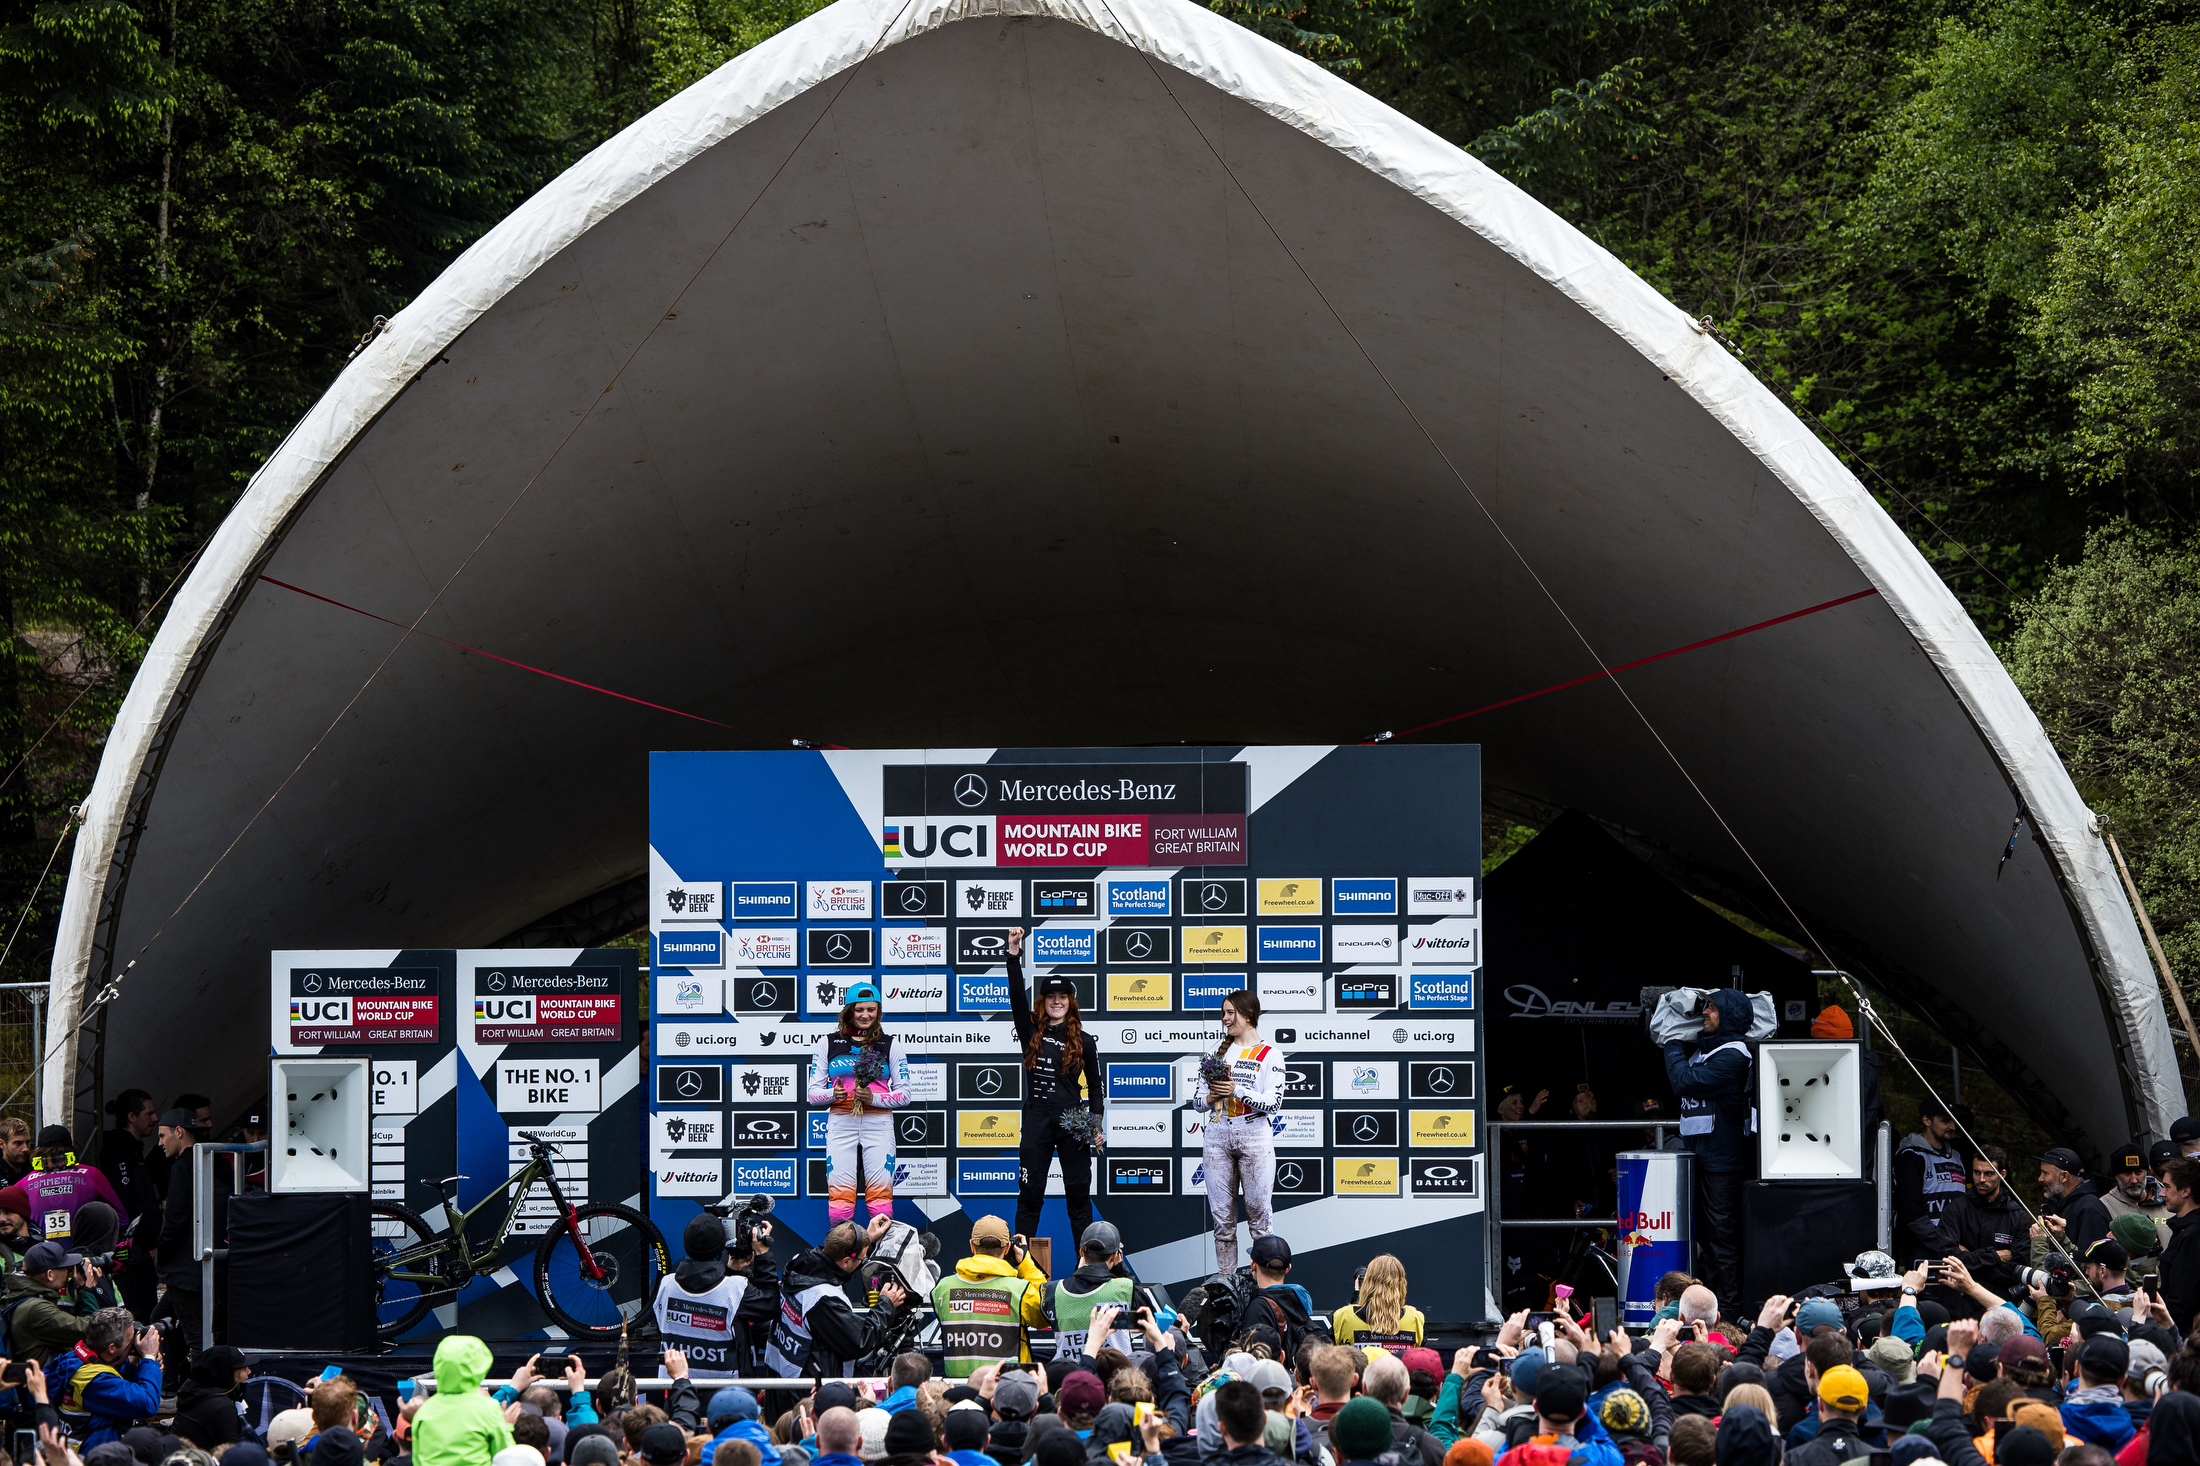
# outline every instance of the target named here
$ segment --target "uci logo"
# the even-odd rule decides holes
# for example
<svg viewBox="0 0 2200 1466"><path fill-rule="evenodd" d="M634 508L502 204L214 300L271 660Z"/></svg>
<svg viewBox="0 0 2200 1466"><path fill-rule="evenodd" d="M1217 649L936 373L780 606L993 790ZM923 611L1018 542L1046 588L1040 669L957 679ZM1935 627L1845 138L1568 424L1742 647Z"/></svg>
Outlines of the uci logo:
<svg viewBox="0 0 2200 1466"><path fill-rule="evenodd" d="M478 1015L481 1019L495 1020L526 1021L532 1020L532 999L528 997L485 999L477 1003Z"/></svg>
<svg viewBox="0 0 2200 1466"><path fill-rule="evenodd" d="M298 1001L292 1004L292 1017L294 1022L345 1023L349 1021L349 1000L344 998Z"/></svg>

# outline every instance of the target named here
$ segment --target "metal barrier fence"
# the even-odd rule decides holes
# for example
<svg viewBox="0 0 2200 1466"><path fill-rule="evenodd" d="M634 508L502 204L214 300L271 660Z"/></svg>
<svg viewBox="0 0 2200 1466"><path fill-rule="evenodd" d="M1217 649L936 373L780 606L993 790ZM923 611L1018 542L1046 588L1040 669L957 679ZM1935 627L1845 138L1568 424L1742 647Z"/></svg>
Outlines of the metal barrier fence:
<svg viewBox="0 0 2200 1466"><path fill-rule="evenodd" d="M27 1120L34 1137L39 1129L44 1078L39 1063L45 1044L45 1010L49 987L48 982L0 983L0 1099L25 1084L24 1092L1 1112Z"/></svg>
<svg viewBox="0 0 2200 1466"><path fill-rule="evenodd" d="M1651 1148L1662 1149L1668 1131L1677 1129L1677 1122L1632 1120L1491 1121L1486 1127L1490 1134L1487 1165L1495 1174L1487 1183L1487 1273L1499 1315L1503 1317L1505 1286L1503 1232L1506 1227L1580 1231L1611 1230L1617 1236L1620 1230L1618 1217L1557 1219L1524 1218L1509 1220L1502 1215L1503 1134L1509 1130L1577 1132L1588 1130L1616 1130L1652 1134ZM1614 1149L1635 1149L1644 1147L1622 1144ZM1617 1294L1616 1269L1613 1284Z"/></svg>

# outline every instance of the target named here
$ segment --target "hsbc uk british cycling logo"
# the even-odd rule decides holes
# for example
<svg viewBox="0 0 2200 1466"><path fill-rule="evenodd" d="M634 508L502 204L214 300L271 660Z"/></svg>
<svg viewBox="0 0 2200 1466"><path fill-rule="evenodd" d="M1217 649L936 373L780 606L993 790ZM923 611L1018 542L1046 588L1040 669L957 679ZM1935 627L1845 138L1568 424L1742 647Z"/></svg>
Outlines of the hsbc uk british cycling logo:
<svg viewBox="0 0 2200 1466"><path fill-rule="evenodd" d="M989 785L984 777L973 773L967 773L958 778L953 788L953 799L964 808L975 808L984 803L989 793Z"/></svg>

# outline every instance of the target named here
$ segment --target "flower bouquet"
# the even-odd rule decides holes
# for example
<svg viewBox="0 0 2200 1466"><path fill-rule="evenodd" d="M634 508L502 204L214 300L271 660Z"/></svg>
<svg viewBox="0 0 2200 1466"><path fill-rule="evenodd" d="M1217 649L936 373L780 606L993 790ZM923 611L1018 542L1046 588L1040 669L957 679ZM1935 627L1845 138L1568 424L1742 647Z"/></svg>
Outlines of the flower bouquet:
<svg viewBox="0 0 2200 1466"><path fill-rule="evenodd" d="M1211 1092L1214 1086L1233 1080L1232 1066L1229 1061L1215 1054L1209 1054L1200 1059L1199 1078L1203 1100L1209 1107L1213 1107Z"/></svg>
<svg viewBox="0 0 2200 1466"><path fill-rule="evenodd" d="M1062 1134L1075 1138L1091 1149L1104 1149L1105 1141L1103 1126L1086 1105L1080 1104L1061 1111L1057 1117L1057 1125Z"/></svg>
<svg viewBox="0 0 2200 1466"><path fill-rule="evenodd" d="M861 1113L865 1111L871 1085L884 1083L888 1078L886 1057L873 1047L866 1045L859 1049L855 1057L851 1082L851 1096L855 1112Z"/></svg>

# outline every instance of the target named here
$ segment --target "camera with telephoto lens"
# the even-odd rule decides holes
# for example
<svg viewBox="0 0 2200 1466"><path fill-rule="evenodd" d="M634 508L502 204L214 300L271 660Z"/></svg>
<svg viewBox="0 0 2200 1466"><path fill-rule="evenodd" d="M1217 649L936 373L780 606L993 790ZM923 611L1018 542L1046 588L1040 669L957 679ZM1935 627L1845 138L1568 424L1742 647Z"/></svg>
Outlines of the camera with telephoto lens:
<svg viewBox="0 0 2200 1466"><path fill-rule="evenodd" d="M2067 1255L2049 1252L2043 1259L2043 1267L2021 1267L2017 1270L2019 1282L2011 1291L2011 1298L2019 1300L2029 1295L2031 1287L2039 1287L2056 1299L2073 1297L2078 1270Z"/></svg>

